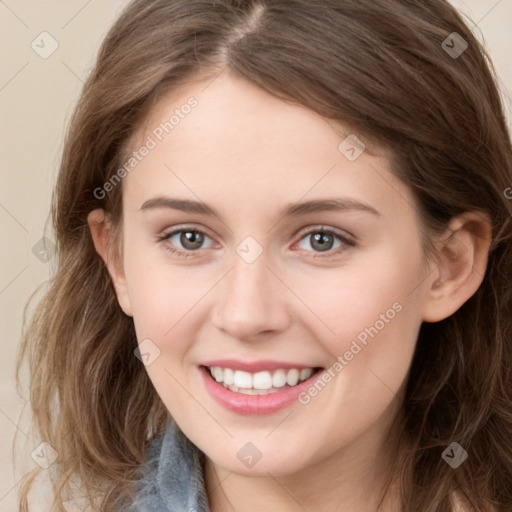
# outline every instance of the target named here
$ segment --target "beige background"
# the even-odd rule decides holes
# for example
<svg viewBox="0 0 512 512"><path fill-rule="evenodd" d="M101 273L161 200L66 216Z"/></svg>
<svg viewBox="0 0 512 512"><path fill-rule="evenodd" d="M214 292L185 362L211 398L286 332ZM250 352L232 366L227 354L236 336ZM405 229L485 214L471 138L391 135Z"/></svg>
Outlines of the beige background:
<svg viewBox="0 0 512 512"><path fill-rule="evenodd" d="M42 237L49 209L52 188L57 171L64 130L102 38L126 2L121 0L44 1L0 0L1 58L0 81L1 143L0 220L1 245L0 286L0 316L2 339L0 363L0 511L17 511L16 500L18 484L24 471L36 465L29 455L37 444L28 434L29 411L15 391L14 370L21 329L23 308L29 296L39 284L47 280L52 268L50 263L42 262L31 250ZM512 37L510 26L512 19L512 0L453 0L454 4L470 17L473 31L489 50L499 75L509 122L511 126L512 68ZM38 52L48 50L54 43L51 36L59 46L48 58L42 58L31 47L33 41L40 46ZM18 446L26 448L17 452L17 464L13 467L12 448L15 432ZM36 510L45 511L50 510L43 493L38 497ZM47 236L51 239L53 234L48 229ZM50 36L38 36L47 31ZM40 42L44 37L44 49Z"/></svg>

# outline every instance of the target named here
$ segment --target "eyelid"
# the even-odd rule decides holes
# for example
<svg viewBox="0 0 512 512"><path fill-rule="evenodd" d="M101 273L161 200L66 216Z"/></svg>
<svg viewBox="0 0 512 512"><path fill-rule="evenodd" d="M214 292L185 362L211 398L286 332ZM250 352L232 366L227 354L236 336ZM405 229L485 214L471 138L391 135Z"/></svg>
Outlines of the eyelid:
<svg viewBox="0 0 512 512"><path fill-rule="evenodd" d="M174 226L167 231L167 228L161 231L158 237L166 237L174 235L178 232L185 231L194 231L206 234L211 238L215 238L210 235L210 231L206 228L201 225L189 224L180 225Z"/></svg>
<svg viewBox="0 0 512 512"><path fill-rule="evenodd" d="M305 235L311 234L313 232L319 232L332 233L348 242L355 243L355 237L350 233L346 231L323 224L309 226L299 231L294 237L294 238L298 236L301 240Z"/></svg>

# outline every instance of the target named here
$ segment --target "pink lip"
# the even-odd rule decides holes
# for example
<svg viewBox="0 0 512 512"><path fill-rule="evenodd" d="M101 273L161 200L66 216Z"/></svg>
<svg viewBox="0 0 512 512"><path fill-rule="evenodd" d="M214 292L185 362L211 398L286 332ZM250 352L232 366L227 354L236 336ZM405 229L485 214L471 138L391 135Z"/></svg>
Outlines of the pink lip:
<svg viewBox="0 0 512 512"><path fill-rule="evenodd" d="M251 373L255 373L259 371L270 371L280 369L291 369L295 368L297 369L314 368L314 366L291 363L287 362L266 360L247 362L231 359L223 359L221 360L212 360L201 363L203 366L227 368L246 371Z"/></svg>
<svg viewBox="0 0 512 512"><path fill-rule="evenodd" d="M306 390L311 384L312 380L318 378L318 372L314 373L310 378L295 386L273 393L266 395L247 395L231 391L213 379L208 369L201 365L199 368L207 390L211 395L215 401L227 409L233 412L244 415L258 415L271 414L283 409L298 400L298 395ZM228 368L233 366L226 365ZM277 368L283 368L282 365Z"/></svg>

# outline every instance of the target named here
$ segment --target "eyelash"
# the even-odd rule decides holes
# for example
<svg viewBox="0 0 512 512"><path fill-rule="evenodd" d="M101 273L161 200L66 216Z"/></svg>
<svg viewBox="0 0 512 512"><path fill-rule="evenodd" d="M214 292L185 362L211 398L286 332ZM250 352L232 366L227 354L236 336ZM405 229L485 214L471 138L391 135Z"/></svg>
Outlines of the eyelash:
<svg viewBox="0 0 512 512"><path fill-rule="evenodd" d="M343 235L339 232L331 228L325 228L321 226L303 233L299 240L299 242L308 236L316 233L320 233L330 235L341 241L344 244L336 250L330 250L325 252L331 253L327 256L321 255L321 253L317 253L312 256L315 259L321 258L324 259L329 259L346 250L346 246L351 247L356 247L356 242ZM203 231L192 226L183 226L169 233L157 236L157 242L164 242L179 233L186 232L192 232L201 234L211 238ZM172 254L180 258L187 258L194 255L193 254L199 250L191 251L192 250L186 251L176 250L168 245L164 244L165 249Z"/></svg>

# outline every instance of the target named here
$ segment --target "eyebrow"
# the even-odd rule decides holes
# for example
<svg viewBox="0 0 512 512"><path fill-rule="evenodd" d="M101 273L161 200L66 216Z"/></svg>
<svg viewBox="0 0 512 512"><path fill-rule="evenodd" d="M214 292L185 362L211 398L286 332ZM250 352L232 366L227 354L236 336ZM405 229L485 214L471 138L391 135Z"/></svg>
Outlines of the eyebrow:
<svg viewBox="0 0 512 512"><path fill-rule="evenodd" d="M312 213L327 211L357 211L366 212L380 217L381 213L371 206L361 202L346 198L330 198L319 200L312 200L304 202L290 204L285 207L281 216L296 217ZM146 211L151 209L164 208L176 209L184 212L193 213L221 218L216 210L204 203L192 200L159 196L145 201L140 208L141 211Z"/></svg>

